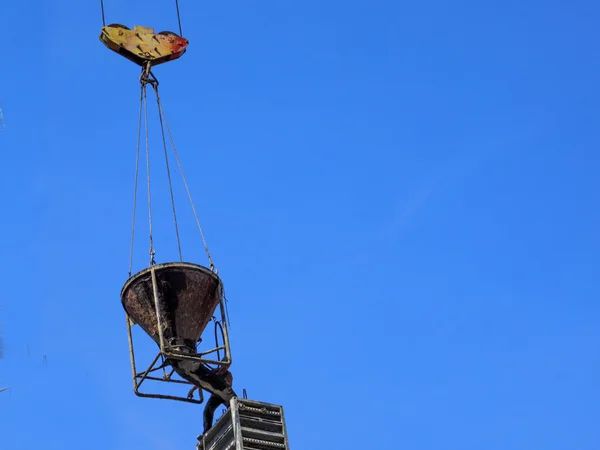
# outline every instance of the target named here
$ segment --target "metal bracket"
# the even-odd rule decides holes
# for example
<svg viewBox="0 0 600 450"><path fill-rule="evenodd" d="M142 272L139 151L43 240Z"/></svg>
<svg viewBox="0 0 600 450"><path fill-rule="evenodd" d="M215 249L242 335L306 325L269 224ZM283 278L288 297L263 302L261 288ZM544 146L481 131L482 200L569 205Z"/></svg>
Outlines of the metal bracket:
<svg viewBox="0 0 600 450"><path fill-rule="evenodd" d="M172 32L166 31L154 33L154 29L136 25L133 30L121 24L113 24L103 27L99 39L103 42L106 47L142 67L148 61L154 66L180 58L186 51L188 40Z"/></svg>

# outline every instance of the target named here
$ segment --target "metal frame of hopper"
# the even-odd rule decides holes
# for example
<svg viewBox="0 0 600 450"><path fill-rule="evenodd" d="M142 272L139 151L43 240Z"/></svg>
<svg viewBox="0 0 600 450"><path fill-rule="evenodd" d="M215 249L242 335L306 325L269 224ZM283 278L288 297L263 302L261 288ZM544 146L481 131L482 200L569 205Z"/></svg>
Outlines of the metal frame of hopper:
<svg viewBox="0 0 600 450"><path fill-rule="evenodd" d="M198 404L202 404L204 400L202 390L199 388L199 400L171 395L146 393L140 392L140 388L145 380L182 384L194 386L190 382L171 378L174 372L172 368L169 374L160 378L151 374L164 368L164 364L156 365L161 357L181 360L186 359L195 361L205 364L210 364L227 367L231 364L231 357L225 306L223 295L219 303L221 317L221 327L224 344L194 355L178 351L166 345L164 338L160 310L160 302L157 293L156 267L152 265L149 269L152 279L152 288L159 334L160 350L147 369L137 373L133 338L131 329L135 324L126 312L126 317L132 376L135 394L140 397L175 400ZM205 356L219 351L225 351L224 359L220 361L203 358Z"/></svg>

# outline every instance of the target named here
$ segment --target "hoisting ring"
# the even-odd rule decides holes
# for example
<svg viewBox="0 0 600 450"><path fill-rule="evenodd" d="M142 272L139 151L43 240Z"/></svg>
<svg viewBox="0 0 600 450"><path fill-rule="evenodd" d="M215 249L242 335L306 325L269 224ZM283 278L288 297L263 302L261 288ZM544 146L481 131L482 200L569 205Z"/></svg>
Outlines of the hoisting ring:
<svg viewBox="0 0 600 450"><path fill-rule="evenodd" d="M155 88L157 88L159 84L158 80L152 72L152 66L150 61L146 61L142 67L142 72L140 76L139 80L142 85L151 84Z"/></svg>

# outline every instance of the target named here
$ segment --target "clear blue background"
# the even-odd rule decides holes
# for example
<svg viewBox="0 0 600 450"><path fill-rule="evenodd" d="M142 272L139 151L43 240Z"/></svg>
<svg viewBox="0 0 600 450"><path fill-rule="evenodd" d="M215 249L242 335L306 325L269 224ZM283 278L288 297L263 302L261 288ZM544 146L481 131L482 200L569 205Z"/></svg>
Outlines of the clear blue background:
<svg viewBox="0 0 600 450"><path fill-rule="evenodd" d="M302 1L181 1L184 31L191 44L184 58L156 69L166 111L211 249L228 291L236 389L248 388L250 397L284 405L294 450L380 449L385 450L598 450L600 446L600 317L598 277L600 269L599 147L600 3L591 1ZM201 427L201 407L133 396L120 291L126 279L138 107L138 67L106 49L98 40L101 25L98 1L7 1L0 9L0 34L3 39L0 100L7 125L0 135L0 241L6 356L0 363L0 381L13 389L0 395L0 446L3 450L64 449L192 449ZM178 31L173 1L106 0L107 21ZM158 261L176 258L165 179L157 176L154 198ZM185 260L206 262L181 186L178 190ZM140 212L136 270L147 264L146 220ZM152 149L158 171L162 151L155 137Z"/></svg>

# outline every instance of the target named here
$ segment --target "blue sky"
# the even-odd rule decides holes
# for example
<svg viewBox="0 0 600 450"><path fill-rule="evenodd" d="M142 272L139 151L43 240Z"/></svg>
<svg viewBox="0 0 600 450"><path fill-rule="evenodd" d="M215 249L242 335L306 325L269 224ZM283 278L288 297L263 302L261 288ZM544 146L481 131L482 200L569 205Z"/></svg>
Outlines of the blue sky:
<svg viewBox="0 0 600 450"><path fill-rule="evenodd" d="M229 293L235 389L247 388L251 398L284 405L292 449L473 450L597 450L600 446L600 296L599 119L599 3L590 1L396 2L379 0L182 2L183 30L191 45L184 58L156 69L164 105L213 257ZM54 449L191 449L201 428L201 407L133 396L124 321L118 294L127 277L131 203L136 138L139 68L107 50L98 40L101 24L98 1L6 2L0 14L4 43L0 84L0 102L7 126L0 133L0 239L6 355L0 363L0 382L13 387L0 395L0 448L9 450ZM177 30L173 2L106 0L107 21ZM158 261L174 259L167 189L158 180L154 201ZM182 193L178 190L185 260L207 263ZM135 269L146 264L146 242L139 238ZM151 150L161 157L156 139Z"/></svg>

